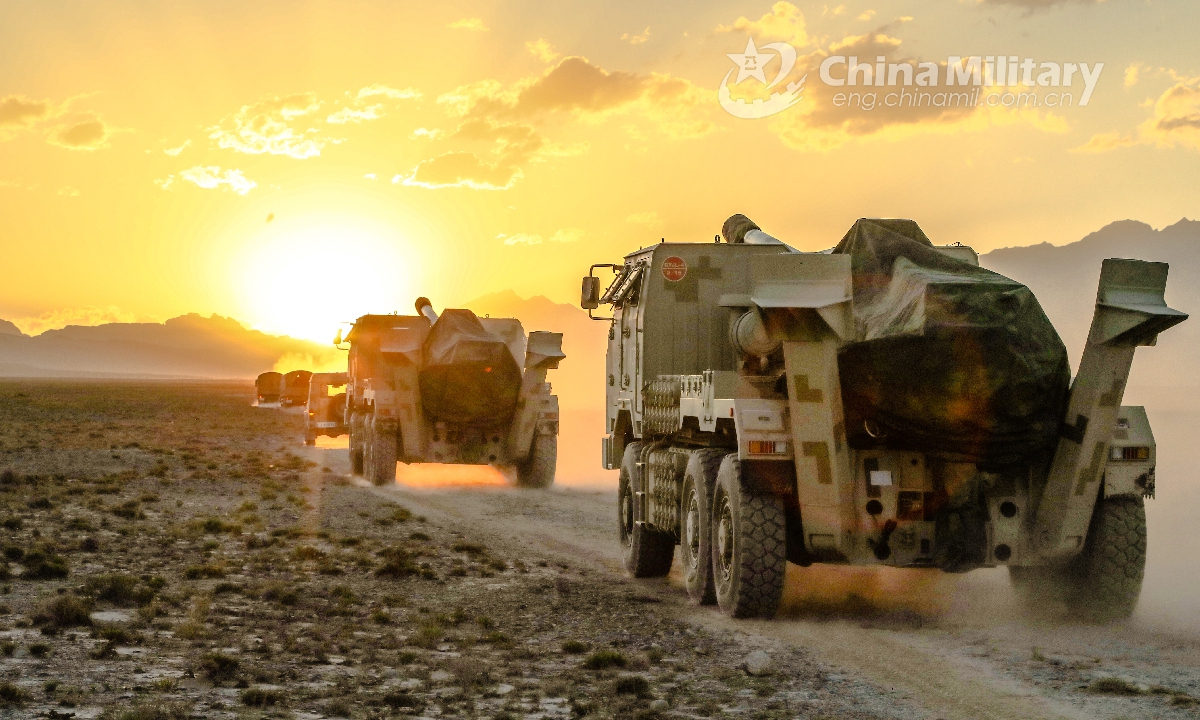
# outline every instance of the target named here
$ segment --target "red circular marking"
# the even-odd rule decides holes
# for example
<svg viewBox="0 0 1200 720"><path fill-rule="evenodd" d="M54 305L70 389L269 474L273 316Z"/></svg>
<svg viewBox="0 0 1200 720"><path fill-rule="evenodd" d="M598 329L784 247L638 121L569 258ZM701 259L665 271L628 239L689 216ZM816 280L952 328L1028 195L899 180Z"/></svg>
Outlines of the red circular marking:
<svg viewBox="0 0 1200 720"><path fill-rule="evenodd" d="M662 266L662 274L666 280L674 282L682 280L686 275L688 270L686 262L681 258L677 256L671 256L664 260Z"/></svg>

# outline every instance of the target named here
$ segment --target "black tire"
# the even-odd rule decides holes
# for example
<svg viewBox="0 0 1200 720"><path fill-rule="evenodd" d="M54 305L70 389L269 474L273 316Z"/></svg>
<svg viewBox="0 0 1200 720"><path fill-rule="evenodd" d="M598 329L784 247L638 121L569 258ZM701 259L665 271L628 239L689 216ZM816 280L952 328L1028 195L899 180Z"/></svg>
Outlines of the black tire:
<svg viewBox="0 0 1200 720"><path fill-rule="evenodd" d="M361 476L365 474L364 439L364 429L361 417L356 413L351 416L349 428L349 434L350 438L349 449L352 473Z"/></svg>
<svg viewBox="0 0 1200 720"><path fill-rule="evenodd" d="M652 530L641 521L641 511L634 499L636 493L641 491L642 479L637 468L641 447L640 441L626 445L621 468L618 497L618 526L624 567L629 574L638 578L661 577L668 575L673 560L675 543L672 536Z"/></svg>
<svg viewBox="0 0 1200 720"><path fill-rule="evenodd" d="M1086 622L1108 622L1128 618L1136 607L1144 576L1147 544L1146 519L1143 499L1139 497L1099 498L1095 509L1084 548L1078 556L1067 565L1059 568L1010 568L1010 575L1014 588L1028 610L1041 614L1065 611L1074 619Z"/></svg>
<svg viewBox="0 0 1200 720"><path fill-rule="evenodd" d="M711 543L711 508L717 473L726 452L712 449L693 452L686 467L681 496L680 535L680 556L687 592L692 602L699 605L714 605L717 601L714 586Z"/></svg>
<svg viewBox="0 0 1200 720"><path fill-rule="evenodd" d="M558 437L556 434L544 433L535 433L532 443L529 457L523 462L517 465L517 486L532 488L548 488L553 484L556 470Z"/></svg>
<svg viewBox="0 0 1200 720"><path fill-rule="evenodd" d="M395 435L381 433L373 427L369 434L369 448L366 467L368 478L372 484L380 486L394 483L396 478L397 448L397 439Z"/></svg>
<svg viewBox="0 0 1200 720"><path fill-rule="evenodd" d="M316 443L316 434L310 431L306 431L304 441L305 445L310 446L314 446Z"/></svg>
<svg viewBox="0 0 1200 720"><path fill-rule="evenodd" d="M782 502L773 496L751 492L741 478L740 461L732 454L726 456L720 465L712 506L712 560L717 601L723 611L734 618L771 618L777 612L782 596L786 566L786 519Z"/></svg>

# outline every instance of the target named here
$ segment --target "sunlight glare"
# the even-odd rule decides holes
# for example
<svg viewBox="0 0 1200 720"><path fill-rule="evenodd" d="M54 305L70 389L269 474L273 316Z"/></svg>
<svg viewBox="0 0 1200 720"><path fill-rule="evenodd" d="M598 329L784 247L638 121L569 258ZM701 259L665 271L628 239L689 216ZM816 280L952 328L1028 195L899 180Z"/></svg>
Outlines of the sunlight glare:
<svg viewBox="0 0 1200 720"><path fill-rule="evenodd" d="M289 222L277 222L245 248L240 268L242 300L253 326L266 332L283 334L329 344L341 325L367 313L410 312L411 263L404 239L393 229L381 225L341 218L312 222L312 218L296 218Z"/></svg>

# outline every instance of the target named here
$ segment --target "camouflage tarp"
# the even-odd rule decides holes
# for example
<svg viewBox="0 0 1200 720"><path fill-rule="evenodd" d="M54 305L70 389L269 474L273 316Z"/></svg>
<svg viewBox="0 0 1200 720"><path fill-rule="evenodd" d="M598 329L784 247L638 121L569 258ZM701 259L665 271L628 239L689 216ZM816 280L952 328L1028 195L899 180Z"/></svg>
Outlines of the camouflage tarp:
<svg viewBox="0 0 1200 720"><path fill-rule="evenodd" d="M852 447L869 447L879 444L992 466L1028 461L1053 447L1065 407L1070 377L1066 348L1029 288L993 272L940 254L912 220L858 220L833 252L851 255L857 340L844 346L839 356L847 435Z"/></svg>
<svg viewBox="0 0 1200 720"><path fill-rule="evenodd" d="M423 346L423 361L419 376L421 399L425 413L431 418L457 424L499 424L509 422L516 407L522 380L521 370L503 339L487 331L473 312L462 309L446 309L432 326Z"/></svg>

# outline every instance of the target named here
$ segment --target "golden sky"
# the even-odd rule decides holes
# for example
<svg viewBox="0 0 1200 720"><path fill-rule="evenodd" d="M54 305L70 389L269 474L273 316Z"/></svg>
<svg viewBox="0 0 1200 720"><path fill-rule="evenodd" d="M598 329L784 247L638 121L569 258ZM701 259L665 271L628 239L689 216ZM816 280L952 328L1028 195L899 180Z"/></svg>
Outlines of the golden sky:
<svg viewBox="0 0 1200 720"><path fill-rule="evenodd" d="M234 316L257 328L325 340L338 322L366 312L411 311L412 298L424 293L440 308L503 289L574 303L586 268L660 239L710 241L726 216L739 211L801 250L828 248L861 216L911 216L938 243L964 242L983 252L1000 246L1071 242L1115 219L1135 218L1160 227L1200 211L1200 58L1194 51L1200 4L1186 0L944 0L846 3L403 2L58 2L0 3L0 243L4 261L0 314L30 332L73 323L165 318L188 312ZM1105 63L1087 107L840 108L817 70L825 57L853 55L865 63L936 63L944 74L948 56L1011 56L1058 64ZM787 42L798 58L786 81L805 79L802 101L768 118L740 119L721 109L717 89L750 38L760 47ZM750 76L731 86L731 97L752 100L779 91ZM764 66L769 81L784 61L775 55ZM1078 76L1070 89L1077 103L1084 86Z"/></svg>

